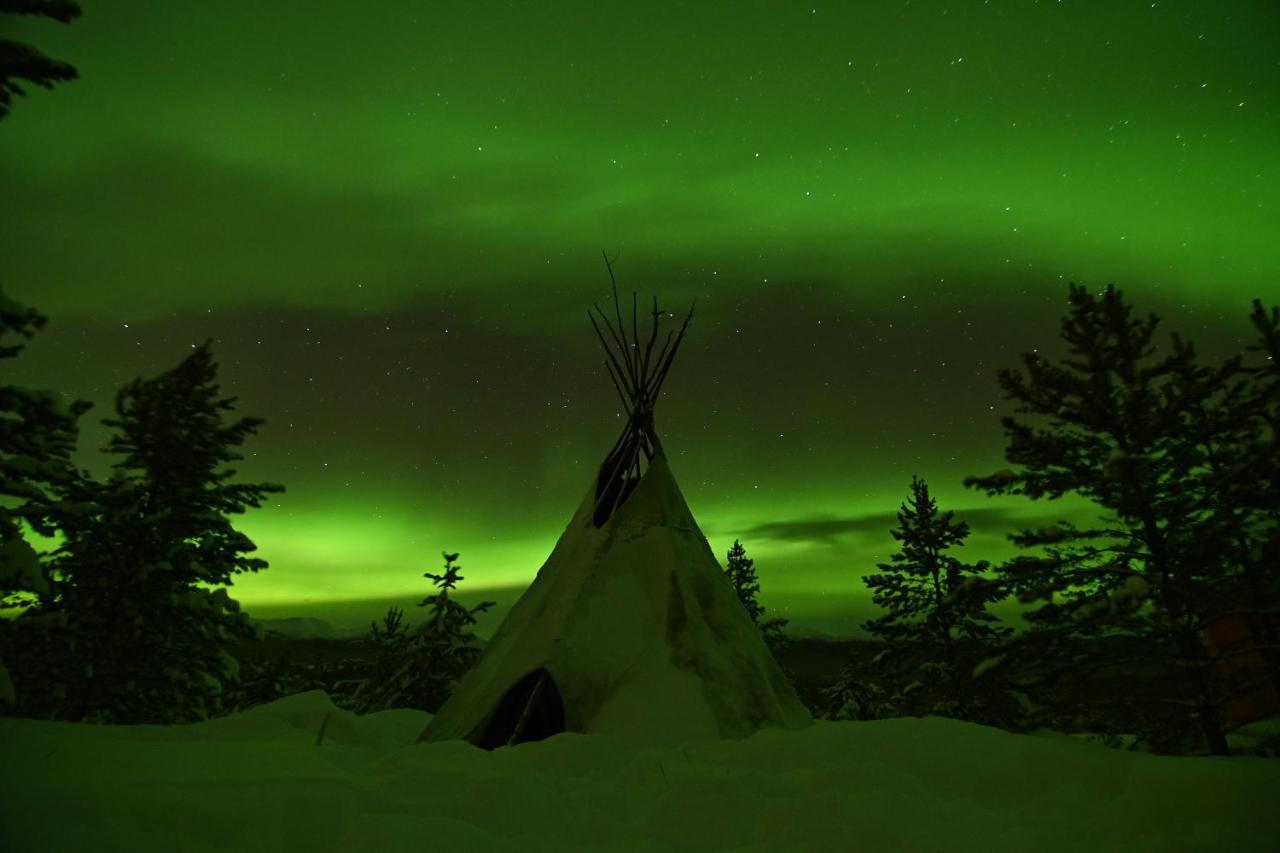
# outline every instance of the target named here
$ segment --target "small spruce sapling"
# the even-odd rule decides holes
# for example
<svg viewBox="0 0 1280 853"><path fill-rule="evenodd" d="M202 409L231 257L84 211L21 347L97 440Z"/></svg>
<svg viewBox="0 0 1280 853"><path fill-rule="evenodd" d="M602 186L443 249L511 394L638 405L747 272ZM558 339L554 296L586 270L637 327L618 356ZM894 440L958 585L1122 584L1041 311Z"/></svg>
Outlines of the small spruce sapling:
<svg viewBox="0 0 1280 853"><path fill-rule="evenodd" d="M399 633L399 620L390 613L384 621L385 631L380 633L375 625L374 632L386 643L387 657L380 665L386 667L387 676L380 682L370 679L353 698L354 709L362 713L392 708L413 708L435 713L453 691L463 676L479 657L481 650L471 626L477 623L476 616L494 606L495 602L482 602L469 609L452 599L450 594L463 578L456 563L459 553L443 553L445 564L443 574L424 573L439 590L418 605L431 608L428 617L403 639L389 637L389 632Z"/></svg>
<svg viewBox="0 0 1280 853"><path fill-rule="evenodd" d="M364 641L373 657L372 674L369 680L374 684L382 684L389 681L405 654L405 648L410 639L407 626L403 621L404 611L397 607L391 607L383 618L381 625L372 621L370 631Z"/></svg>
<svg viewBox="0 0 1280 853"><path fill-rule="evenodd" d="M878 670L886 652L880 652L869 666L852 660L844 666L833 681L820 693L820 705L815 716L824 719L838 721L846 720L861 721L891 718L903 715L903 706L910 693L918 687L918 681L904 687L894 685L894 680L883 676Z"/></svg>
<svg viewBox="0 0 1280 853"><path fill-rule="evenodd" d="M891 556L891 562L876 564L880 571L863 577L875 603L889 612L864 623L865 629L885 642L891 655L898 660L910 660L924 679L903 688L903 695L914 691L927 712L969 719L978 716L983 700L976 694L974 670L979 661L989 656L1012 630L1001 626L986 606L1003 596L996 584L981 577L990 565L984 561L969 566L947 552L962 544L970 532L967 523L953 521L953 511L940 513L923 480L913 476L910 499L898 511L899 526L890 533L903 547Z"/></svg>
<svg viewBox="0 0 1280 853"><path fill-rule="evenodd" d="M727 565L725 572L739 600L747 611L752 620L760 629L771 646L779 643L783 640L782 629L789 623L788 619L777 617L761 621L766 609L756 600L760 587L754 568L754 560L747 557L745 547L737 539L727 554Z"/></svg>

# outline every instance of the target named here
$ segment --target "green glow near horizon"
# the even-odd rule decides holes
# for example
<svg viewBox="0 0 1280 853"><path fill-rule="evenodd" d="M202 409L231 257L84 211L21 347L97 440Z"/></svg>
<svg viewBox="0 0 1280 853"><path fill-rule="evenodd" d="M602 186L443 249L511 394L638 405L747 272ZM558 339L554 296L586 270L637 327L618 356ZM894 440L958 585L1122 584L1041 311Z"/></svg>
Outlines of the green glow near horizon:
<svg viewBox="0 0 1280 853"><path fill-rule="evenodd" d="M442 549L462 551L468 591L527 583L549 552L615 433L616 409L582 312L609 292L598 252L619 253L619 282L680 311L696 298L699 314L657 414L680 485L719 555L740 535L760 568L765 606L863 595L856 578L893 547L887 533L913 473L924 475L945 509L1007 509L976 524L966 559L1000 559L1014 518L1070 508L988 500L960 488L962 477L1003 467L995 371L1031 348L1053 349L1067 281L1120 284L1134 303L1219 356L1242 351L1249 299L1279 302L1280 242L1280 7L1271 2L893 2L791 5L758 3L388 3L317 10L297 2L160 5L92 2L70 27L18 18L11 34L78 65L81 80L20 99L0 129L2 283L53 321L14 367L19 381L97 400L83 443L87 466L104 433L96 422L123 381L169 368L192 341L215 337L225 388L240 397L240 412L266 417L242 476L284 482L290 491L242 523L273 567L236 585L247 605L423 594ZM823 522L836 519L859 531L824 540Z"/></svg>

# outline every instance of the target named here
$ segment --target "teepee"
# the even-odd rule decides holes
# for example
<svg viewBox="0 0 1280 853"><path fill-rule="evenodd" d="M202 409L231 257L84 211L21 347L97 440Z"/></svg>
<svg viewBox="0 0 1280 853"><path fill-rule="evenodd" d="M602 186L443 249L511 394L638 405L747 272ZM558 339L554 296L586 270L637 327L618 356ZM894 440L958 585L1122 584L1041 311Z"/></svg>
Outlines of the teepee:
<svg viewBox="0 0 1280 853"><path fill-rule="evenodd" d="M593 325L606 353L606 365L629 416L621 436L608 453L581 504L531 586L513 606L480 657L420 736L419 741L463 739L486 749L539 739L564 731L635 736L659 743L743 737L765 726L802 727L812 722L722 571L673 478L654 427L653 407L692 316L655 351L660 313L654 300L652 329L645 345L639 339L634 296L630 329L623 322L614 283L614 318L594 306Z"/></svg>

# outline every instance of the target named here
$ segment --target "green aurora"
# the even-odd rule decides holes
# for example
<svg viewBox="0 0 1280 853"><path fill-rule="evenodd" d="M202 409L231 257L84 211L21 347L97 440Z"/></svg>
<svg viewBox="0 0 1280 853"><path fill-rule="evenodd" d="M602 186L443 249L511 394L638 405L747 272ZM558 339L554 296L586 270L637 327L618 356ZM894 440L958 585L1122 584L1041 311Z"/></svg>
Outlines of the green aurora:
<svg viewBox="0 0 1280 853"><path fill-rule="evenodd" d="M19 20L7 34L76 64L83 79L18 100L0 131L0 276L11 294L51 315L50 327L13 366L16 381L97 401L82 435L83 464L101 471L102 418L123 381L170 368L194 342L214 337L225 390L267 422L240 471L244 479L282 481L290 491L242 522L272 567L232 590L254 615L317 614L349 627L424 595L442 549L461 550L466 595L510 600L533 576L580 499L621 421L584 311L609 295L601 249L615 256L620 285L679 313L696 298L699 311L658 409L659 428L685 494L719 556L740 536L758 565L764 605L801 629L848 633L869 611L859 577L894 549L888 532L914 473L975 529L964 558L1000 560L1014 553L1003 537L1020 524L1087 511L1083 506L991 501L960 486L962 477L1003 467L997 371L1031 348L1053 353L1068 281L1119 285L1142 312L1153 311L1215 356L1250 344L1249 299L1276 303L1280 255L1280 7L1272 2L1115 2L649 3L386 3L325 9L295 1L157 4L91 2L73 25Z"/></svg>

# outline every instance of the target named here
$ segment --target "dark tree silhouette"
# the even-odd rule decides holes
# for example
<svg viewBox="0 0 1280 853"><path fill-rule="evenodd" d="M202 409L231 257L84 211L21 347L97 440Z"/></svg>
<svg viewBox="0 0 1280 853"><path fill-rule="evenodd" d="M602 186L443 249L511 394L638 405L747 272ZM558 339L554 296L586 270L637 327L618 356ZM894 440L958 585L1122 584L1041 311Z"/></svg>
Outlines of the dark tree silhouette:
<svg viewBox="0 0 1280 853"><path fill-rule="evenodd" d="M0 494L14 500L16 506L0 507L0 607L12 602L12 593L48 591L37 557L22 533L18 520L38 525L50 498L44 489L67 478L78 434L77 418L92 406L83 400L65 405L54 393L0 385ZM0 119L6 115L12 95L24 93L13 79L24 79L49 87L54 80L75 78L74 67L48 59L29 46L0 38ZM24 344L3 342L9 334L29 339L47 324L47 316L14 301L0 287L0 359L17 357ZM67 0L0 0L0 14L44 15L67 23L80 13L78 5ZM12 686L3 663L3 626L0 622L0 707L13 701Z"/></svg>
<svg viewBox="0 0 1280 853"><path fill-rule="evenodd" d="M1073 284L1061 333L1071 355L1056 365L1034 353L1022 355L1024 371L1002 370L998 376L1006 397L1018 403L1017 413L1042 418L1034 425L1013 417L1002 418L1008 441L1006 459L1022 468L966 479L965 484L993 494L1022 494L1032 499L1055 499L1070 493L1087 497L1109 512L1094 529L1078 529L1067 521L1009 537L1022 548L1044 548L1044 555L1022 555L1001 568L1023 603L1041 603L1025 617L1037 627L1024 638L1027 643L1064 648L1074 639L1128 633L1152 640L1180 693L1162 701L1190 709L1211 751L1227 753L1220 694L1203 633L1240 573L1195 544L1201 539L1216 548L1234 537L1237 523L1224 503L1215 510L1213 492L1240 480L1248 463L1238 447L1220 460L1230 469L1214 475L1205 438L1222 433L1229 421L1251 418L1239 357L1212 368L1198 366L1194 350L1175 337L1171 353L1156 360L1152 339L1159 322L1154 314L1138 321L1120 291L1111 286L1097 296ZM1077 667L1110 663L1102 657L1078 652L1069 664ZM1246 445L1248 428L1241 426L1238 437Z"/></svg>
<svg viewBox="0 0 1280 853"><path fill-rule="evenodd" d="M1251 380L1249 388L1252 413L1256 413L1258 431L1245 431L1251 451L1232 471L1246 465L1252 477L1223 473L1219 479L1228 486L1221 491L1237 491L1233 497L1223 496L1222 505L1238 507L1244 514L1238 543L1244 584L1240 597L1261 651L1274 696L1280 697L1280 307L1272 306L1268 312L1259 299L1252 302L1251 320L1261 341L1248 349L1262 357L1258 365L1246 368Z"/></svg>
<svg viewBox="0 0 1280 853"><path fill-rule="evenodd" d="M0 39L0 120L8 115L13 97L26 95L21 81L51 89L55 83L73 80L78 76L74 66L47 56L33 46L7 39ZM0 14L32 15L50 18L68 24L82 13L79 4L67 0L0 0Z"/></svg>
<svg viewBox="0 0 1280 853"><path fill-rule="evenodd" d="M208 718L220 712L223 687L236 679L238 663L226 650L233 639L253 637L252 627L225 590L237 573L266 569L266 561L248 556L256 546L227 517L260 505L267 494L284 490L280 485L231 483L236 471L224 466L243 457L235 450L263 424L259 418L242 418L227 425L222 416L234 407L234 398L222 399L209 342L158 378L133 380L116 395L116 417L103 422L117 430L104 450L121 458L105 483L82 475L62 489L50 519L65 539L52 558L52 584L37 606L17 620L54 619L64 628L54 636L28 632L36 647L23 663L28 682L36 686L29 714L81 721L172 723Z"/></svg>
<svg viewBox="0 0 1280 853"><path fill-rule="evenodd" d="M371 621L371 630L364 640L373 658L370 675L363 682L360 695L367 701L371 690L388 684L396 674L404 660L407 645L411 638L407 625L403 622L404 610L392 606L384 617L381 625ZM374 709L358 702L356 710L363 711Z"/></svg>
<svg viewBox="0 0 1280 853"><path fill-rule="evenodd" d="M47 535L54 533L47 520L54 499L53 490L63 488L76 476L71 459L78 436L78 418L92 406L86 400L67 403L56 393L0 384L0 495L7 501L0 505L0 610L29 604L31 595L50 592L41 559L25 537L22 522ZM25 344L8 338L30 339L48 320L35 310L12 301L0 287L0 360L18 356ZM4 660L10 626L9 620L0 620L0 709L16 704L16 697Z"/></svg>
<svg viewBox="0 0 1280 853"><path fill-rule="evenodd" d="M92 405L82 400L65 404L54 394L6 385L0 387L0 496L10 499L11 507L0 506L0 609L27 604L22 593L47 594L50 590L39 558L24 537L20 520L46 535L52 534L46 515L51 500L47 489L62 484L72 475L70 459L78 437L77 419ZM17 81L23 80L49 88L56 82L76 78L74 67L47 57L27 44L0 38L0 119L7 117L13 96L26 94ZM37 311L14 302L0 288L0 340L12 333L28 339L48 321ZM81 13L77 4L68 0L0 0L0 14L42 15L67 23ZM0 620L0 712L10 711L18 700L5 661L5 649L13 643L13 626L6 620ZM22 344L0 343L0 358L12 358L22 350ZM57 625L43 625L46 630Z"/></svg>
<svg viewBox="0 0 1280 853"><path fill-rule="evenodd" d="M736 539L727 555L726 574L739 600L747 611L753 622L757 624L765 609L755 600L760 588L754 569L754 561L746 556L745 547Z"/></svg>
<svg viewBox="0 0 1280 853"><path fill-rule="evenodd" d="M772 644L780 642L782 638L781 632L790 620L778 617L762 621L765 609L755 598L761 589L754 569L754 561L746 556L745 548L737 539L727 553L727 564L725 572L739 600L747 611L753 623L757 625L765 636L766 640Z"/></svg>
<svg viewBox="0 0 1280 853"><path fill-rule="evenodd" d="M984 561L969 566L947 552L962 544L970 532L967 523L953 521L953 511L940 513L923 480L913 476L910 499L898 511L899 526L890 533L903 547L889 558L891 562L876 564L880 571L863 577L875 603L889 612L864 624L864 629L886 642L892 656L911 659L914 670L924 675L918 696L929 697L929 712L970 719L974 711L973 671L978 662L995 653L999 643L1013 631L997 624L997 618L986 609L988 604L1004 596L997 584L981 577L990 565Z"/></svg>
<svg viewBox="0 0 1280 853"><path fill-rule="evenodd" d="M424 573L439 590L418 604L431 609L426 620L403 639L398 638L399 620L389 613L384 622L386 630L382 638L387 654L380 666L385 676L378 680L377 674L363 685L351 701L356 711L363 713L391 708L413 708L435 713L451 694L461 679L480 656L481 650L471 626L477 623L476 615L490 609L496 602L482 602L469 609L449 597L463 578L456 563L459 553L444 553L445 564L443 574ZM375 624L374 635L380 634Z"/></svg>
<svg viewBox="0 0 1280 853"><path fill-rule="evenodd" d="M1215 405L1193 404L1182 426L1183 442L1176 447L1195 476L1193 513L1180 546L1191 560L1216 575L1209 633L1224 696L1227 701L1229 722L1243 723L1280 709L1280 562L1280 310L1267 313L1256 299L1250 318L1262 340L1247 349L1262 356L1261 363L1237 370L1245 379L1220 387L1221 371L1198 365L1192 346L1175 338L1175 349L1187 351L1174 374L1176 392L1189 399L1199 400L1215 389L1221 392ZM1241 360L1232 358L1233 375Z"/></svg>

